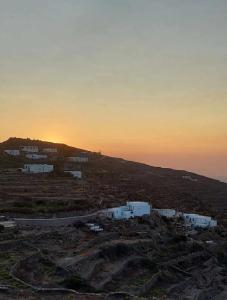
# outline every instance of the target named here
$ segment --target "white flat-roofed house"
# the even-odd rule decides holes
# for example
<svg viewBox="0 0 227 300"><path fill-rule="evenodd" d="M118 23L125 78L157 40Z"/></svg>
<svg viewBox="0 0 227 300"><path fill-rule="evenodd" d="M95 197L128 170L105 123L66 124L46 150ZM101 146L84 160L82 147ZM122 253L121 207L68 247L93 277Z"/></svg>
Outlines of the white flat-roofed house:
<svg viewBox="0 0 227 300"><path fill-rule="evenodd" d="M38 146L22 146L21 149L23 152L34 153L38 153L39 151L39 150Z"/></svg>
<svg viewBox="0 0 227 300"><path fill-rule="evenodd" d="M155 211L161 216L163 216L167 218L173 218L177 216L177 213L175 209L152 209Z"/></svg>
<svg viewBox="0 0 227 300"><path fill-rule="evenodd" d="M72 162L83 163L87 163L89 159L87 158L89 157L81 156L72 156L74 157L70 157L66 158L68 159L68 161Z"/></svg>
<svg viewBox="0 0 227 300"><path fill-rule="evenodd" d="M209 228L216 227L217 225L217 221L213 219L209 216L207 216L196 214L185 213L184 212L183 217L186 223L191 224L192 227L197 228L195 227L204 228Z"/></svg>
<svg viewBox="0 0 227 300"><path fill-rule="evenodd" d="M111 208L106 210L106 214L108 218L109 217L115 219L127 219L136 217L140 217L146 215L150 215L151 209L151 208L150 204L146 202L141 202L137 201L135 202L126 202L128 203L124 206L117 207Z"/></svg>
<svg viewBox="0 0 227 300"><path fill-rule="evenodd" d="M53 165L41 164L25 164L23 169L22 170L23 173L32 173L36 174L41 173L49 173L54 171L54 167Z"/></svg>
<svg viewBox="0 0 227 300"><path fill-rule="evenodd" d="M37 160L43 159L47 159L47 155L43 154L38 154L28 153L30 154L26 154L26 157L30 159Z"/></svg>
<svg viewBox="0 0 227 300"><path fill-rule="evenodd" d="M130 201L132 202L127 202L127 206L131 212L132 210L135 217L140 216L146 215L150 215L151 211L151 205L149 203L145 202L135 201Z"/></svg>
<svg viewBox="0 0 227 300"><path fill-rule="evenodd" d="M42 151L45 153L57 153L57 148L44 148Z"/></svg>
<svg viewBox="0 0 227 300"><path fill-rule="evenodd" d="M121 207L116 207L108 209L107 210L107 216L114 219L118 220L123 219L127 219L132 218L134 217L133 212L129 210L127 206L119 206Z"/></svg>
<svg viewBox="0 0 227 300"><path fill-rule="evenodd" d="M5 150L3 151L9 155L14 156L19 156L20 154L20 150Z"/></svg>
<svg viewBox="0 0 227 300"><path fill-rule="evenodd" d="M80 171L64 171L65 173L69 173L70 174L75 178L77 178L81 179L82 177L82 172Z"/></svg>

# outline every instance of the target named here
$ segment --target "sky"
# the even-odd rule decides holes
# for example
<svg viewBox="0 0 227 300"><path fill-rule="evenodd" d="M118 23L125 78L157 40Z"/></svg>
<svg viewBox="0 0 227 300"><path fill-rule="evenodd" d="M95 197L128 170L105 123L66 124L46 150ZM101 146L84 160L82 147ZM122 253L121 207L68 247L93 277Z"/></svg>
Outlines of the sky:
<svg viewBox="0 0 227 300"><path fill-rule="evenodd" d="M217 178L227 179L227 0L64 0L0 0L0 142L11 136L36 138L69 144L74 146L159 166L187 170Z"/></svg>

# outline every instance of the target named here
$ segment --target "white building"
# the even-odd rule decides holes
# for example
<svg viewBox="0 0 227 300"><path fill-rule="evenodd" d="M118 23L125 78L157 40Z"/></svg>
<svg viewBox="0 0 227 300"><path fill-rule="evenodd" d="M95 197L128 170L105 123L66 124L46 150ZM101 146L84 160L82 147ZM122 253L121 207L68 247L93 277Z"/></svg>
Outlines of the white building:
<svg viewBox="0 0 227 300"><path fill-rule="evenodd" d="M38 146L22 146L21 150L25 152L32 153L38 153L39 151L39 150Z"/></svg>
<svg viewBox="0 0 227 300"><path fill-rule="evenodd" d="M189 175L186 175L182 176L183 179L188 180L193 182L197 182L199 180L195 178L194 178Z"/></svg>
<svg viewBox="0 0 227 300"><path fill-rule="evenodd" d="M57 153L57 148L44 148L42 151L45 153Z"/></svg>
<svg viewBox="0 0 227 300"><path fill-rule="evenodd" d="M168 218L172 218L176 217L177 213L175 209L152 209L155 211L161 216L167 217Z"/></svg>
<svg viewBox="0 0 227 300"><path fill-rule="evenodd" d="M16 227L16 223L13 221L1 221L0 224L0 226L3 226L4 228L11 229Z"/></svg>
<svg viewBox="0 0 227 300"><path fill-rule="evenodd" d="M99 225L92 223L88 223L86 224L90 230L95 232L99 232L103 231L103 228Z"/></svg>
<svg viewBox="0 0 227 300"><path fill-rule="evenodd" d="M141 202L137 201L138 202L127 202L126 206L122 206L108 209L106 211L106 215L111 218L116 219L127 219L141 216L146 215L150 215L151 209L151 207L149 203L145 202Z"/></svg>
<svg viewBox="0 0 227 300"><path fill-rule="evenodd" d="M69 173L70 174L75 178L77 178L81 179L82 177L82 172L80 171L64 171L65 173Z"/></svg>
<svg viewBox="0 0 227 300"><path fill-rule="evenodd" d="M23 173L36 173L34 174L41 173L48 173L53 172L54 168L54 166L53 165L41 164L25 164L23 169L22 170Z"/></svg>
<svg viewBox="0 0 227 300"><path fill-rule="evenodd" d="M192 227L209 228L216 227L217 225L217 221L213 219L209 216L198 215L198 214L183 213L183 217L186 223L190 224Z"/></svg>
<svg viewBox="0 0 227 300"><path fill-rule="evenodd" d="M43 159L47 159L47 155L29 153L30 154L26 154L26 156L27 158L36 160Z"/></svg>
<svg viewBox="0 0 227 300"><path fill-rule="evenodd" d="M14 156L19 156L20 154L20 150L5 150L3 151L9 155Z"/></svg>
<svg viewBox="0 0 227 300"><path fill-rule="evenodd" d="M107 217L114 219L127 219L135 217L133 216L133 212L129 210L127 206L119 206L121 207L116 207L108 209L107 209L106 213Z"/></svg>
<svg viewBox="0 0 227 300"><path fill-rule="evenodd" d="M135 201L131 202L127 202L127 206L131 212L132 210L135 217L140 216L146 215L150 215L151 211L151 207L149 203L145 202Z"/></svg>
<svg viewBox="0 0 227 300"><path fill-rule="evenodd" d="M73 162L83 163L87 163L88 161L88 157L80 156L82 157L78 156L74 156L76 157L68 157L68 161Z"/></svg>

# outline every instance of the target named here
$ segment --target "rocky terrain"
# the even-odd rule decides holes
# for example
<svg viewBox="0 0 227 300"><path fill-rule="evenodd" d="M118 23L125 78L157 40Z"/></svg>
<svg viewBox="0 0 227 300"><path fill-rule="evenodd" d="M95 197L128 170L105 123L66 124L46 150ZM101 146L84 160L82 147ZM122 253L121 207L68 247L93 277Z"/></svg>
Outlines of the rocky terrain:
<svg viewBox="0 0 227 300"><path fill-rule="evenodd" d="M103 232L97 233L90 231L85 222L76 222L73 226L48 229L33 228L6 229L0 232L0 299L140 299L205 299L226 299L227 291L227 251L226 232L220 227L214 230L205 230L197 232L187 230L180 219L171 221L154 214L150 216L124 221L115 221L102 218L89 219L104 228Z"/></svg>
<svg viewBox="0 0 227 300"><path fill-rule="evenodd" d="M57 144L12 138L0 145L0 204L1 214L7 218L16 217L63 217L90 214L104 208L123 204L128 200L149 201L154 207L165 208L175 208L180 211L195 212L209 215L218 219L219 225L216 229L195 231L188 229L180 218L172 220L161 218L154 212L149 216L123 221L110 220L103 217L91 217L86 221L79 221L70 226L51 228L18 227L14 228L0 228L0 299L156 299L183 299L188 300L227 299L227 273L226 210L227 184L211 179L184 171L158 168L121 159L108 157L100 154ZM15 149L25 145L37 145L41 147L57 147L58 153L41 162L54 164L55 169L52 174L38 175L21 173L17 170L30 161L23 156L17 157L10 157L4 153L4 149ZM74 168L82 171L83 176L82 180L64 174L64 168L68 168L67 157L82 154L90 158L87 164L75 163ZM100 225L104 230L98 233L91 231L86 224L90 222Z"/></svg>

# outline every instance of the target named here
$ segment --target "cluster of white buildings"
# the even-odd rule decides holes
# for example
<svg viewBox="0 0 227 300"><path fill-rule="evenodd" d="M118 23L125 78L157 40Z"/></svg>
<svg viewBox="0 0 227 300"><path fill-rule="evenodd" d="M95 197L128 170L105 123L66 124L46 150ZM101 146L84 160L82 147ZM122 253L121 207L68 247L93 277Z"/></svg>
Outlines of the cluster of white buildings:
<svg viewBox="0 0 227 300"><path fill-rule="evenodd" d="M149 203L145 202L135 201L131 201L126 203L126 205L107 209L103 211L107 217L118 220L134 218L135 217L140 217L146 215L150 215L152 207ZM217 221L208 216L190 213L183 213L179 212L174 209L152 209L161 216L169 218L173 218L182 217L187 224L194 228L212 228L217 226ZM20 152L25 153L25 157L29 159L38 160L47 159L49 153L57 153L57 148L46 148L42 149L42 154L39 153L39 146L23 146L19 149L14 149L4 150L6 154L13 156L18 156L22 154ZM48 164L25 164L21 171L24 173L31 173L35 174L42 173L50 173L54 171L54 165ZM82 153L82 156L76 156L68 157L67 160L68 162L77 163L88 163L88 157ZM70 174L75 178L82 179L82 172L77 170L66 170L63 172ZM184 179L192 181L197 181L197 179L192 178L189 174L182 177ZM102 231L94 224L90 224L90 229L94 231Z"/></svg>
<svg viewBox="0 0 227 300"><path fill-rule="evenodd" d="M11 156L19 156L21 155L25 157L30 160L46 160L48 159L48 155L55 154L58 152L57 148L45 148L39 149L39 147L34 145L26 145L28 146L23 146L18 149L14 149L4 150L5 153ZM25 164L23 168L19 169L24 173L31 173L35 174L42 173L49 173L54 171L54 166L50 164L36 163L31 163L29 164ZM65 158L67 161L72 163L83 164L88 162L88 157L85 152L80 155ZM72 166L68 171L67 168L64 172L69 174L73 176L72 177L80 179L82 178L82 172L73 168L76 167L72 165Z"/></svg>
<svg viewBox="0 0 227 300"><path fill-rule="evenodd" d="M157 211L160 216L163 216L169 218L173 218L182 217L184 220L186 224L190 225L195 228L197 227L204 228L209 228L216 227L217 225L217 221L213 219L209 216L199 215L201 214L189 213L185 213L179 212L173 209L154 209L154 211Z"/></svg>
<svg viewBox="0 0 227 300"><path fill-rule="evenodd" d="M24 153L26 157L30 159L45 159L47 158L47 154L38 154L39 152L39 147L37 146L33 146L29 145L31 146L23 146L19 148L21 149L10 149L4 150L5 153L12 156L17 156L24 155ZM44 148L40 150L44 153L57 153L57 148Z"/></svg>
<svg viewBox="0 0 227 300"><path fill-rule="evenodd" d="M75 178L80 179L82 179L82 171L76 170L74 170L75 164L84 164L88 163L89 159L88 156L83 153L82 152L80 156L77 155L77 156L66 157L68 158L66 159L70 166L69 168L68 166L64 172L70 174Z"/></svg>
<svg viewBox="0 0 227 300"><path fill-rule="evenodd" d="M164 217L169 218L173 218L182 217L186 225L190 225L193 228L212 228L217 226L217 221L208 216L201 215L197 214L184 213L176 211L175 209L152 209L152 206L146 202L135 201L137 202L127 202L125 206L121 206L108 209L104 211L106 216L113 219L117 220L128 219L142 216L151 214L151 209L155 212Z"/></svg>

